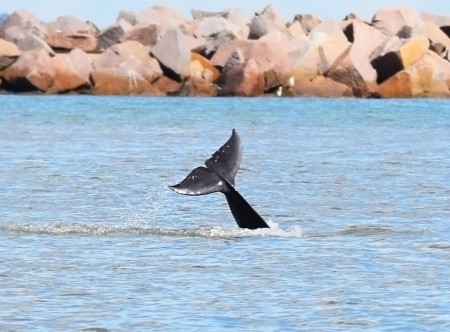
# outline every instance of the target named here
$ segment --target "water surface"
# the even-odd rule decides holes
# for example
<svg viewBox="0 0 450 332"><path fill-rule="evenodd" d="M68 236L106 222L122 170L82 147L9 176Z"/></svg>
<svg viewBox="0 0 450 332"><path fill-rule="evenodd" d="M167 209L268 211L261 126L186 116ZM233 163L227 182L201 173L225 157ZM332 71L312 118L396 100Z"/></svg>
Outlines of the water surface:
<svg viewBox="0 0 450 332"><path fill-rule="evenodd" d="M450 106L447 100L392 100L237 98L225 99L62 96L0 96L0 189L0 330L11 331L132 331L155 330L262 331L405 330L436 331L450 329ZM272 226L271 230L238 230L221 194L186 198L166 188L184 178L191 169L202 164L229 136L233 127L242 135L244 147L243 163L236 180L239 191Z"/></svg>

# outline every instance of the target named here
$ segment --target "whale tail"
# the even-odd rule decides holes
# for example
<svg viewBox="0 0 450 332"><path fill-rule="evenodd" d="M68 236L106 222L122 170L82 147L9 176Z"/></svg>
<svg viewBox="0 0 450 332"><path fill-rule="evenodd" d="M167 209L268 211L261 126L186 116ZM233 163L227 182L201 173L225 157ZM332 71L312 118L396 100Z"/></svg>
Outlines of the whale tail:
<svg viewBox="0 0 450 332"><path fill-rule="evenodd" d="M185 179L179 183L168 187L179 194L195 196L204 195L217 192L221 192L225 195L232 214L240 228L256 229L259 228L270 228L262 218L240 194L234 187L235 181L235 177L238 171L242 158L242 146L239 134L233 129L230 139L213 154L212 157L205 161L205 166L198 167L191 171Z"/></svg>

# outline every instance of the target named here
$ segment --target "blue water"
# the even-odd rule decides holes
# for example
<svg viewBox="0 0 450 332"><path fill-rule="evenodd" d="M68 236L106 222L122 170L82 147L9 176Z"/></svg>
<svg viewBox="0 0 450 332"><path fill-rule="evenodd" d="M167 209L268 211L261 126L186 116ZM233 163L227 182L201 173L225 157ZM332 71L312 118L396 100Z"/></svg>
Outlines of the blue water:
<svg viewBox="0 0 450 332"><path fill-rule="evenodd" d="M450 330L450 100L256 99L207 99L68 96L1 96L0 101L0 331L11 331L425 331ZM222 194L188 197L175 194L166 187L180 181L227 140L233 127L239 131L244 143L243 162L236 180L238 190L272 226L271 230L238 230Z"/></svg>

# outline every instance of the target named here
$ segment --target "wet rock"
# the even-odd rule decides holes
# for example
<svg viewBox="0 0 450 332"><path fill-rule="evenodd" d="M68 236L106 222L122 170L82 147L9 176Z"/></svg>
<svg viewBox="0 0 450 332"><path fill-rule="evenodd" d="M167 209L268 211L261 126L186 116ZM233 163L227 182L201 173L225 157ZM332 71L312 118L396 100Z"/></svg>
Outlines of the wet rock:
<svg viewBox="0 0 450 332"><path fill-rule="evenodd" d="M151 50L152 55L159 61L166 76L177 81L181 81L189 75L189 69L191 56L189 40L185 34L178 28L175 28L168 31Z"/></svg>
<svg viewBox="0 0 450 332"><path fill-rule="evenodd" d="M3 80L2 87L8 91L21 92L40 91L45 92L54 84L54 72L50 57L47 51L40 49L42 50L24 51L15 62L0 72L0 76Z"/></svg>
<svg viewBox="0 0 450 332"><path fill-rule="evenodd" d="M56 21L45 24L46 28L45 41L54 49L60 49L71 50L77 48L87 52L94 51L97 45L97 38L96 34L97 32L92 26L87 23L83 22L76 18L71 16L61 16Z"/></svg>
<svg viewBox="0 0 450 332"><path fill-rule="evenodd" d="M48 88L46 92L51 93L62 93L81 89L87 91L90 89L90 83L89 76L92 69L93 69L90 57L83 51L79 49L75 49L67 54L58 54L50 59L53 70L53 75L54 81L51 87Z"/></svg>
<svg viewBox="0 0 450 332"><path fill-rule="evenodd" d="M1 70L7 67L16 61L19 56L20 56L21 52L18 47L14 44L3 39L0 39L0 70Z"/></svg>
<svg viewBox="0 0 450 332"><path fill-rule="evenodd" d="M159 78L152 84L154 88L156 88L159 94L162 95L178 95L180 92L182 88L182 83L176 81L171 79L164 75Z"/></svg>

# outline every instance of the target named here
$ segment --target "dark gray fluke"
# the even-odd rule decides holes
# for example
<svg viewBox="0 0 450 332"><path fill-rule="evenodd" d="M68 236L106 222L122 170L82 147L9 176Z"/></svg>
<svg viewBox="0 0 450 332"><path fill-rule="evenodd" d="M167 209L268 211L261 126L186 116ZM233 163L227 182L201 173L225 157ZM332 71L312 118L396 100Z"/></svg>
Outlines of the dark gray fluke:
<svg viewBox="0 0 450 332"><path fill-rule="evenodd" d="M239 134L233 129L230 139L212 155L212 157L205 161L205 167L202 166L194 169L185 179L178 184L173 186L168 187L179 194L195 196L204 195L216 192L220 192L224 194L227 200L230 209L239 227L248 229L269 228L268 224L261 217L239 193L234 187L235 181L235 177L238 171L242 157L242 146Z"/></svg>

